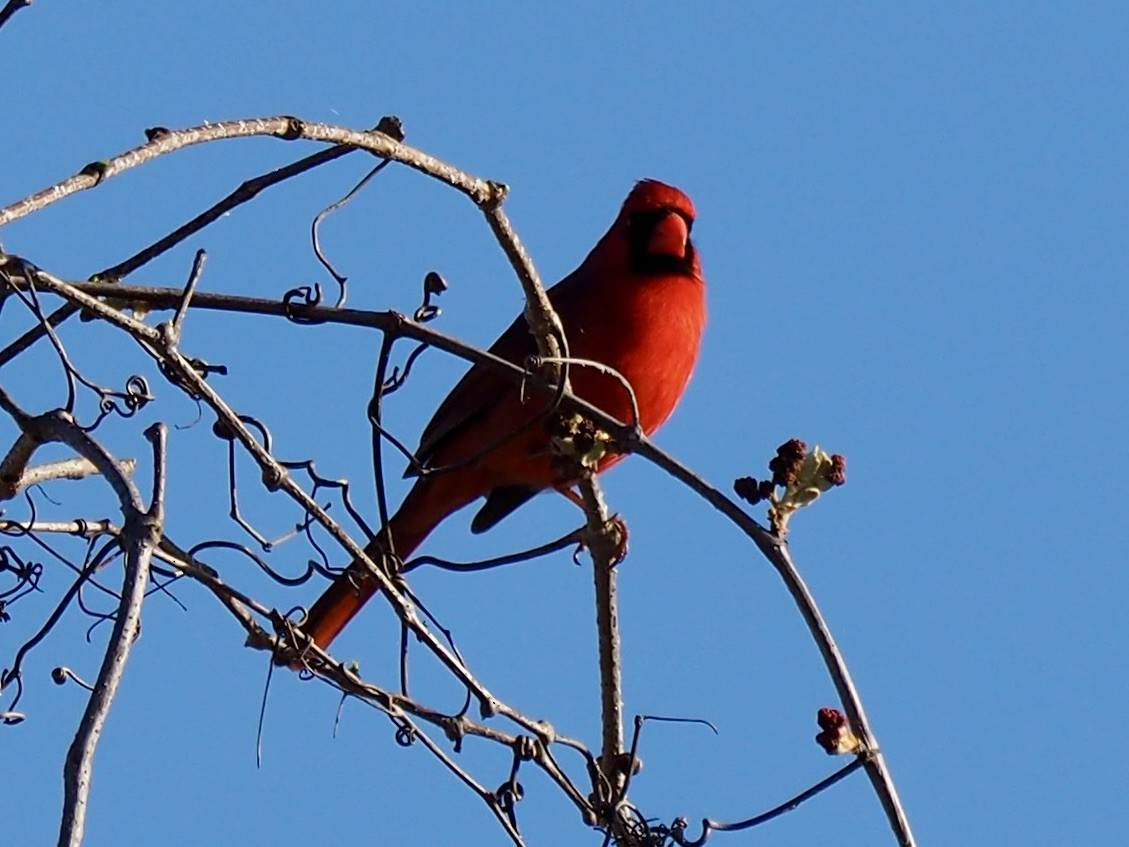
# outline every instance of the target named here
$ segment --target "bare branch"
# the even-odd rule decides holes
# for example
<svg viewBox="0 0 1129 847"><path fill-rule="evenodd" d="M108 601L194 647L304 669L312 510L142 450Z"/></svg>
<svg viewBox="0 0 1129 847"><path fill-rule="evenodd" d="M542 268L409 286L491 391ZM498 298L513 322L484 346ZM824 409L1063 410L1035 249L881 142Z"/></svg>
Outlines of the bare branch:
<svg viewBox="0 0 1129 847"><path fill-rule="evenodd" d="M152 355L166 366L166 371L190 396L198 397L213 410L226 430L234 435L260 467L270 487L284 491L321 525L355 560L366 562L380 586L382 594L409 628L477 699L484 714L501 714L540 736L551 737L552 729L542 722L533 721L495 697L420 619L415 609L383 571L368 559L361 547L290 476L285 469L258 441L237 415L181 354L166 323L163 330L152 328L116 311L98 299L43 272L37 272L42 284L129 333ZM400 322L407 322L399 315L389 315Z"/></svg>
<svg viewBox="0 0 1129 847"><path fill-rule="evenodd" d="M0 519L0 533L23 535L34 533L52 533L67 534L85 537L92 537L105 534L114 535L120 534L120 528L116 526L107 519L92 520L84 519L78 519L67 521L38 521L32 522Z"/></svg>
<svg viewBox="0 0 1129 847"><path fill-rule="evenodd" d="M159 528L163 515L163 470L155 475L160 482L150 511L144 511L137 489L120 470L119 464L64 412L53 412L33 418L15 414L25 435L38 444L56 441L64 442L93 465L108 481L118 497L125 520L123 530L126 552L125 576L118 612L99 675L78 730L68 753L64 774L64 803L59 844L74 847L81 843L90 784L93 754L139 626L141 604L147 584L151 554L159 538ZM164 461L163 434L153 435L158 466ZM0 405L12 414L20 410L1 388Z"/></svg>
<svg viewBox="0 0 1129 847"><path fill-rule="evenodd" d="M622 556L622 548L617 542L617 529L611 520L601 491L594 478L588 477L580 483L588 523L585 541L592 556L596 603L596 619L600 676L602 740L600 765L603 776L608 781L606 799L617 796L626 781L623 757L624 748L621 645L618 622L618 599L615 568Z"/></svg>
<svg viewBox="0 0 1129 847"><path fill-rule="evenodd" d="M173 131L153 132L149 142L108 160L91 163L74 176L0 210L0 227L82 190L88 189L131 168L184 147L223 139L256 136L273 136L287 140L306 139L365 149L384 158L397 161L446 183L470 197L482 211L522 284L527 300L526 316L541 353L548 357L567 356L567 342L535 267L504 212L501 205L508 189L500 183L480 179L417 149L408 146L381 131L362 132L338 126L306 121L290 116L229 121ZM560 381L567 385L566 369Z"/></svg>
<svg viewBox="0 0 1129 847"><path fill-rule="evenodd" d="M364 149L384 158L392 159L446 183L461 191L481 206L496 202L499 186L476 178L430 155L401 143L380 131L361 131L333 125L306 121L291 116L279 116L228 121L157 133L146 143L109 159L89 164L77 174L35 194L0 209L0 227L26 216L79 191L90 189L111 178L161 156L189 146L226 139L268 136L288 140L305 139Z"/></svg>
<svg viewBox="0 0 1129 847"><path fill-rule="evenodd" d="M562 397L562 407L578 412L612 435L619 449L642 455L695 491L747 534L779 573L809 627L845 708L861 738L873 752L867 764L867 770L900 843L908 847L914 844L908 821L895 792L893 782L868 722L846 665L814 600L788 556L786 544L767 530L728 497L677 460L657 447L635 428L618 421L582 400L571 395ZM487 363L496 370L509 373L514 380L529 376L518 367L483 351L470 348L428 327L416 324L395 313L376 313L353 310L335 310L316 307L294 307L304 315L349 324L375 327L412 337L473 361ZM276 303L254 303L248 298L224 298L217 295L198 294L193 303L206 308L250 308L279 314L285 307ZM86 296L79 292L102 292L98 285L86 284L69 288L77 297ZM122 325L128 319L114 314L114 322ZM99 301L89 297L90 302L106 309ZM170 289L172 298L180 293Z"/></svg>
<svg viewBox="0 0 1129 847"><path fill-rule="evenodd" d="M58 479L78 480L97 474L98 470L93 463L82 457L74 458L28 467L12 482L5 472L0 471L0 500L11 499L22 491L31 486ZM126 477L132 476L136 466L136 459L123 459L118 462L118 470Z"/></svg>
<svg viewBox="0 0 1129 847"><path fill-rule="evenodd" d="M288 621L222 582L213 570L159 536L163 482L163 446L158 446L153 507L144 513L127 473L80 429L67 411L30 418L0 388L0 403L23 431L0 466L0 481L16 492L30 484L28 465L38 445L51 439L66 442L90 463L77 474L102 473L117 493L126 517L121 533L127 550L126 583L103 666L67 764L66 809L60 843L74 844L81 838L90 758L136 630L150 557L155 554L210 590L240 621L251 645L274 652L299 650L310 671L382 710L403 731L417 737L491 808L516 845L522 843L509 793L521 761L532 760L555 780L589 821L627 842L632 808L625 798L633 754L624 756L615 566L625 541L592 479L580 485L588 521L585 540L593 555L601 670L602 754L597 761L581 744L557 737L551 725L532 720L496 699L471 673L455 650L433 634L408 589L401 590L330 516L309 491L289 476L292 464L280 462L205 380L205 374L178 350L181 325L189 307L275 315L294 321L318 320L377 329L385 335L374 398L376 415L374 443L379 450L379 401L392 342L405 336L481 364L554 395L554 405L583 416L612 437L616 450L641 454L695 491L745 532L779 573L811 632L861 745L857 761L819 785L825 787L855 767L864 766L901 846L915 845L887 767L845 663L780 534L768 531L734 502L650 442L640 430L633 400L633 422L619 422L568 392L568 365L593 364L569 359L567 341L534 266L501 207L508 189L499 183L479 179L408 145L387 131L362 132L285 116L219 123L177 131L152 130L148 143L108 160L87 165L79 174L0 210L0 226L167 153L193 144L258 135L310 140L337 145L291 166L276 181L356 148L404 164L464 192L479 208L518 276L526 296L526 315L541 355L530 362L536 374L393 313L326 308L289 297L280 302L196 292L202 258L199 254L186 289L147 289L111 284L72 285L0 254L0 275L17 288L42 286L67 299L67 304L49 316L34 302L38 326L0 352L0 366L79 307L126 332L156 360L169 380L214 411L220 424L257 462L268 490L282 490L356 560L368 567L383 595L406 626L477 699L484 715L502 714L534 736L515 736L459 716L444 715L403 695L395 695L365 682L297 635ZM441 727L456 747L467 733L512 746L516 754L509 779L497 792L488 791L419 729L414 718ZM273 181L272 173L261 186L246 187L161 241L107 272L112 278L123 275L214 220L224 202L244 202ZM554 763L551 744L560 742L584 755L597 790L590 801ZM176 309L174 320L155 328L121 314L99 297L134 299ZM704 821L703 841L711 830L742 828L764 819L763 815L737 825ZM11 529L49 526L32 515L26 522L4 522ZM0 26L26 2L10 1L0 12ZM386 517L380 465L376 464L381 516ZM671 827L665 834L683 844L682 831ZM268 633L258 619L273 621L276 634ZM84 522L55 523L81 530Z"/></svg>
<svg viewBox="0 0 1129 847"><path fill-rule="evenodd" d="M141 607L147 585L152 554L159 541L164 512L165 447L166 431L163 425L157 424L145 433L154 446L154 490L149 510L143 511L136 490L132 489L130 501L121 503L125 518L122 534L125 551L125 572L119 607L104 659L77 733L67 754L64 775L64 803L59 841L60 847L78 847L82 840L91 779L94 752L110 707L118 689L133 643L140 631ZM91 452L94 442L87 436L86 452ZM133 486L123 476L118 485Z"/></svg>
<svg viewBox="0 0 1129 847"><path fill-rule="evenodd" d="M29 7L34 0L8 0L4 7L0 9L0 28L7 24L14 14L23 8Z"/></svg>
<svg viewBox="0 0 1129 847"><path fill-rule="evenodd" d="M288 165L246 180L238 188L182 226L125 260L94 275L93 279L118 281L217 220L238 206L250 201L267 188L355 151L355 147L337 146L310 155ZM9 362L45 335L45 326L35 326L0 351L0 366ZM78 308L68 303L49 315L46 324L54 328L78 312ZM399 140L403 140L403 131L395 117L384 117L375 129Z"/></svg>

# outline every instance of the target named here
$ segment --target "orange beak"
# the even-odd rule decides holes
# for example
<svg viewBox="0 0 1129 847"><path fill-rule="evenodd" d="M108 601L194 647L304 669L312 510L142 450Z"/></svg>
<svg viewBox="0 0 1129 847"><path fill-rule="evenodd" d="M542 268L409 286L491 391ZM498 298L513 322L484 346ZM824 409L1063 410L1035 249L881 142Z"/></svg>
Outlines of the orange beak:
<svg viewBox="0 0 1129 847"><path fill-rule="evenodd" d="M649 255L661 255L682 259L686 257L689 235L689 230L687 222L682 216L674 212L669 212L656 223L647 242L647 251Z"/></svg>

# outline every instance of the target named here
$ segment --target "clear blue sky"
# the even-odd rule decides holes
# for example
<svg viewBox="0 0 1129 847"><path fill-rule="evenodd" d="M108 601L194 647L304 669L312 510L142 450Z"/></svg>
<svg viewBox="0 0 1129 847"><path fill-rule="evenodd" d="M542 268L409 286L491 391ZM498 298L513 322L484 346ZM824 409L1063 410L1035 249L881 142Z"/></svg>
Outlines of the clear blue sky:
<svg viewBox="0 0 1129 847"><path fill-rule="evenodd" d="M510 183L509 213L547 281L569 272L604 230L634 179L651 175L683 187L695 200L712 317L696 378L658 442L720 486L761 469L779 442L795 436L847 455L849 484L794 520L792 548L848 659L922 845L1121 843L1127 836L1125 765L1115 743L1126 699L1125 467L1129 176L1129 12L1113 3L652 4L574 4L556 10L498 3L489 14L468 4L39 2L5 26L0 205L141 142L143 128L281 113L364 128L388 112L402 116L410 142L482 176ZM254 733L267 664L203 591L179 587L188 614L158 595L146 605L144 630L98 753L87 844L506 844L488 811L421 749L400 750L380 715L352 703L332 738L336 699L326 687L275 675L257 771ZM677 725L648 728L634 798L650 816L737 819L767 808L837 767L812 742L816 709L836 702L816 651L777 577L739 535L694 497L636 458L605 478L610 503L630 522L633 550L621 573L628 711L709 718L722 734ZM564 555L520 570L468 576L421 574L413 584L458 637L469 662L501 697L596 745L598 728L590 575ZM392 170L325 227L325 245L352 280L351 306L414 309L423 273L436 268L451 282L439 328L487 344L520 307L520 292L473 206L436 183ZM362 504L371 490L364 408L377 339L361 333L192 315L184 342L189 352L232 368L219 384L240 410L268 420L283 456L315 458L322 473L356 479ZM57 273L81 278L130 254L251 176L307 151L265 139L182 152L2 231L3 246ZM364 172L359 157L263 196L136 277L135 282L181 285L196 247L210 252L203 288L268 296L325 277L308 248L308 220ZM54 688L45 675L57 663L93 677L105 628L87 648L77 616L30 659L24 725L0 731L6 776L0 807L6 844L54 842L63 755L84 701L77 687ZM753 834L715 835L716 844L892 844L881 810L862 774ZM204 425L172 432L173 535L181 543L240 534L223 516L223 457ZM577 523L571 506L544 497L487 537L471 539L462 515L437 532L427 552L467 558L540 541ZM531 845L598 844L548 784L528 773L521 815ZM431 354L389 414L409 442L460 368ZM376 677L389 681L397 636L386 608L372 609L338 643ZM96 378L118 384L140 365L132 348L105 330L74 326L67 342L97 361ZM47 358L0 375L24 399L60 397L57 370ZM284 608L311 600L313 589L272 589L234 558L225 573ZM113 512L96 483L56 489L66 508ZM6 658L49 603L33 598L0 634ZM253 515L268 534L281 534L296 515L248 494ZM165 389L147 417L188 425L196 410ZM477 744L464 755L491 786L506 777L503 758ZM459 695L420 659L419 691L454 709ZM147 455L137 427L113 425L106 435L122 455ZM280 566L301 571L307 551L277 551ZM0 334L18 330L6 311Z"/></svg>

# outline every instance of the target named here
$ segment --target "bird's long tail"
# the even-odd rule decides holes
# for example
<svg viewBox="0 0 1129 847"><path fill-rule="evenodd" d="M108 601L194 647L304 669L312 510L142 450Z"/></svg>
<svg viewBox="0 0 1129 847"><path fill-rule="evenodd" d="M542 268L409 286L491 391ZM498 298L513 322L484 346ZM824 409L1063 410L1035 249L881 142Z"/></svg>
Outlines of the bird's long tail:
<svg viewBox="0 0 1129 847"><path fill-rule="evenodd" d="M300 629L324 650L357 613L378 591L378 583L362 563L354 561L312 605ZM419 479L388 524L394 551L401 561L406 560L440 522L453 511L466 504L473 497L451 496L450 486L436 483L445 478ZM366 554L379 565L386 552L382 540L386 535L382 531L365 549Z"/></svg>

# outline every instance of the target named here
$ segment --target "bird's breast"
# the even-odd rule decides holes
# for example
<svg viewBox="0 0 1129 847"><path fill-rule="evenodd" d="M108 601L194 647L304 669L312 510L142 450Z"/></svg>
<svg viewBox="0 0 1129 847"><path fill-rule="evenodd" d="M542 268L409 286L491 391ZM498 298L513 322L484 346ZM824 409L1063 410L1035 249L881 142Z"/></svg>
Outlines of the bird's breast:
<svg viewBox="0 0 1129 847"><path fill-rule="evenodd" d="M621 282L567 330L572 357L595 360L614 368L629 382L634 392L642 429L649 435L670 416L685 389L696 362L705 320L704 285L694 277L672 276ZM632 409L628 394L618 380L581 366L572 368L570 373L575 393L621 420L631 421Z"/></svg>

